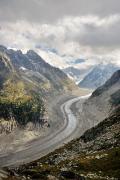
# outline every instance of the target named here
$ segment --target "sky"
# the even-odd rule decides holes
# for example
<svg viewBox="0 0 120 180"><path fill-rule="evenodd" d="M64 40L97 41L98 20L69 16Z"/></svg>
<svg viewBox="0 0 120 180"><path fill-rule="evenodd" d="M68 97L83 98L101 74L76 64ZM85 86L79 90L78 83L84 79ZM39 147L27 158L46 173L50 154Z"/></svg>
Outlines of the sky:
<svg viewBox="0 0 120 180"><path fill-rule="evenodd" d="M32 49L36 51L47 61L52 64L61 68L68 66L70 66L70 62L81 58L85 59L85 63L83 64L83 68L90 64L107 63L111 62L116 64L120 64L120 1L118 0L0 0L0 44L11 48L20 49L27 51L28 49Z"/></svg>

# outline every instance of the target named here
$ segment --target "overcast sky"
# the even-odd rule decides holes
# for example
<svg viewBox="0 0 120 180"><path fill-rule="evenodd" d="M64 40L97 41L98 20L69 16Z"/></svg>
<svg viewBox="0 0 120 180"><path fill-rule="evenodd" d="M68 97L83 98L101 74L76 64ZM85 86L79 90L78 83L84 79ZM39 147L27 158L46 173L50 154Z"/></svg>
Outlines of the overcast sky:
<svg viewBox="0 0 120 180"><path fill-rule="evenodd" d="M10 47L25 50L30 49L34 49L40 53L45 58L49 61L53 62L53 64L57 64L56 62L60 60L63 64L67 61L72 57L73 59L80 58L84 58L93 63L105 62L106 61L111 62L109 61L120 63L120 1L118 0L0 0L0 44ZM48 49L52 49L57 54L53 54L48 51Z"/></svg>

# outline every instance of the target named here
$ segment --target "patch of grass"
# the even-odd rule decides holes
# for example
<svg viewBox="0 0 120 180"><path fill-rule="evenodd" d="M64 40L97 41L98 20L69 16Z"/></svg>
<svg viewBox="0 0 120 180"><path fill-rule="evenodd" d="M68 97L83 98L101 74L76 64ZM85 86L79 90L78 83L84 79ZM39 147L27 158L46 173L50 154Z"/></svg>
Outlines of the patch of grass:
<svg viewBox="0 0 120 180"><path fill-rule="evenodd" d="M45 111L45 108L43 102L38 94L33 93L28 95L24 85L24 83L19 81L15 83L16 82L7 81L3 88L0 92L0 118L8 121L12 118L13 118L17 121L19 125L23 126L27 124L29 122L35 122L40 121L40 116L43 116Z"/></svg>
<svg viewBox="0 0 120 180"><path fill-rule="evenodd" d="M65 165L63 166L67 165L65 166L69 168L73 171L76 171L78 173L88 173L90 172L95 173L102 172L103 177L104 176L108 176L118 178L120 177L120 148L115 148L105 151L103 151L92 154L82 157L81 156L69 161L64 161L60 163ZM69 166L69 164L75 165L73 166ZM101 157L100 159L96 157ZM102 154L103 156L103 157L101 156ZM105 157L104 155L105 153ZM107 153L107 157L106 155Z"/></svg>

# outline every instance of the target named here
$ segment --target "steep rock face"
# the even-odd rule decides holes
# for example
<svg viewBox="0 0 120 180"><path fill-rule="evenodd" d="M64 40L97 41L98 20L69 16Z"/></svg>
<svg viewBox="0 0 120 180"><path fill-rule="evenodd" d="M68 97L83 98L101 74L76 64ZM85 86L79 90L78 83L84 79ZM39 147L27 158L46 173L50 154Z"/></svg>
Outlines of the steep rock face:
<svg viewBox="0 0 120 180"><path fill-rule="evenodd" d="M105 118L109 116L119 104L120 94L120 70L117 70L112 76L105 84L94 91L91 96L85 103L83 107L83 111L85 112L85 117L89 119L89 123L91 123L93 125L94 122L94 126L95 125Z"/></svg>
<svg viewBox="0 0 120 180"><path fill-rule="evenodd" d="M96 89L92 94L91 98L97 96L99 96L100 95L114 86L116 86L117 89L117 86L119 90L120 86L119 88L120 84L120 70L118 70L118 72L117 70L107 82L106 80L106 83L102 86Z"/></svg>
<svg viewBox="0 0 120 180"><path fill-rule="evenodd" d="M86 88L95 89L104 84L111 76L114 72L120 69L120 67L117 66L113 64L109 64L105 65L101 64L93 68L93 70L85 76L83 80L79 83L79 86L82 87Z"/></svg>
<svg viewBox="0 0 120 180"><path fill-rule="evenodd" d="M7 55L1 52L0 53L0 86L2 86L6 79L7 81L8 77L9 79L10 77L14 72L14 68L11 63L9 57L8 59Z"/></svg>
<svg viewBox="0 0 120 180"><path fill-rule="evenodd" d="M32 63L34 67L34 69L35 71L40 73L43 77L45 77L51 86L52 87L57 90L60 91L60 90L64 90L64 87L65 85L67 89L67 81L69 81L70 82L67 77L60 69L53 67L44 61L39 55L34 52L35 51L29 50L31 51L28 51L26 55L28 58ZM72 85L72 82L71 83Z"/></svg>
<svg viewBox="0 0 120 180"><path fill-rule="evenodd" d="M47 63L36 53L32 50L30 50L25 54L24 54L20 51L16 51L9 49L8 51L8 49L4 47L0 47L0 51L5 54L9 57L12 64L17 71L19 71L21 78L23 78L26 83L31 83L31 86L36 87L33 89L39 88L39 91L41 91L41 94L46 96L47 95L54 93L61 92L74 89L75 88L76 88L75 84L68 78L66 74L61 71L60 69L53 67Z"/></svg>

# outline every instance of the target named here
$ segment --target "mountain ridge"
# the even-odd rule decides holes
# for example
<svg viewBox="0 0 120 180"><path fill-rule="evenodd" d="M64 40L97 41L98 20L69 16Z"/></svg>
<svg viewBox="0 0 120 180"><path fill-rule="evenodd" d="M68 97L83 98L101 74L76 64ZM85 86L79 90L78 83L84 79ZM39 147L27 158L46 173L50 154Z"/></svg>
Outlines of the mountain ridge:
<svg viewBox="0 0 120 180"><path fill-rule="evenodd" d="M5 126L4 130L9 133L12 131L12 127L14 127L14 120L16 120L18 125L23 127L28 125L29 122L35 124L39 122L43 127L44 123L39 117L41 117L46 122L48 122L48 112L50 114L49 119L52 121L51 109L49 107L51 102L53 98L55 98L59 95L67 93L67 92L71 94L72 90L76 88L76 85L72 81L68 79L67 75L59 69L52 66L45 62L37 53L32 50L27 51L24 55L21 50L17 50L9 49L3 46L0 46L0 110L0 126L1 132L3 132L2 127ZM11 131L7 131L8 128ZM46 123L46 127L47 125L49 123Z"/></svg>
<svg viewBox="0 0 120 180"><path fill-rule="evenodd" d="M107 80L108 79L111 77L114 72L120 69L120 66L115 65L111 63L109 64L99 64L92 69L84 78L79 84L80 87L89 88L87 89L91 88L89 89L95 89L100 86L104 84Z"/></svg>
<svg viewBox="0 0 120 180"><path fill-rule="evenodd" d="M51 88L51 93L53 93L53 89L57 92L63 91L66 90L72 90L72 88L75 88L75 84L70 80L68 78L66 74L62 72L59 68L56 68L50 65L41 58L37 53L32 50L27 51L27 53L25 54L21 53L23 52L19 50L15 51L10 49L8 49L2 46L0 46L0 51L8 56L11 62L11 63L16 70L19 71L20 75L25 79L30 81L34 84L38 82L41 84L41 88L42 94L44 93L45 89L42 88L44 85ZM33 74L35 73L36 75ZM40 90L40 85L39 88ZM49 89L48 92L50 91Z"/></svg>

